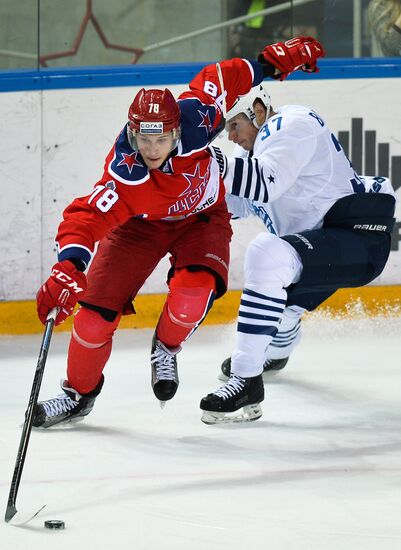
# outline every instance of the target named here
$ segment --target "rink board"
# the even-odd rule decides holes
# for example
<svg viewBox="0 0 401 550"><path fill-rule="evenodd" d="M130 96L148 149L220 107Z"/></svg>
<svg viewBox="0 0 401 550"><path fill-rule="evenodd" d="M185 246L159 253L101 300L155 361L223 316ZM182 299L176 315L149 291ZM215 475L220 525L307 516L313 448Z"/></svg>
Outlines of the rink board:
<svg viewBox="0 0 401 550"><path fill-rule="evenodd" d="M340 289L322 305L317 310L334 317L345 316L354 318L378 315L392 317L401 315L401 286L392 286L370 286L354 289ZM35 301L16 301L0 303L0 334L31 334L43 331L43 327L37 318ZM155 328L166 298L166 294L143 294L138 296L135 301L136 315L123 316L118 328ZM215 302L204 322L205 325L232 323L236 320L241 294L240 290L232 290ZM72 326L72 318L68 318L61 326L57 327L56 331L69 331Z"/></svg>
<svg viewBox="0 0 401 550"><path fill-rule="evenodd" d="M54 236L64 208L74 197L89 194L93 186L102 175L104 158L127 117L127 108L136 92L142 87L169 86L176 96L186 88L185 84L202 66L176 66L166 67L134 67L127 81L128 68L83 68L67 71L48 71L35 78L29 70L0 75L0 110L4 134L9 135L2 147L2 187L5 191L0 202L0 253L3 260L0 278L0 302L9 302L11 308L18 310L16 303L28 301L28 305L24 306L27 316L36 293L55 261ZM392 60L383 65L383 60L375 67L374 60L343 61L328 60L318 75L299 75L284 82L267 81L266 85L272 97L273 106L295 103L312 105L340 138L355 167L360 173L390 175L399 198L401 191L401 103L399 99L401 62ZM263 227L258 219L233 222L234 236L232 244L229 289L237 292L243 285L243 258L247 244ZM394 287L393 294L397 296L401 278L401 208L398 204L396 227L389 261L383 273L373 285ZM153 306L166 291L167 258L164 258L142 289L138 300L146 300L146 317L158 315ZM9 308L3 303L0 309L1 325L11 328ZM224 137L215 141L229 154L231 147ZM378 301L382 290L376 291Z"/></svg>

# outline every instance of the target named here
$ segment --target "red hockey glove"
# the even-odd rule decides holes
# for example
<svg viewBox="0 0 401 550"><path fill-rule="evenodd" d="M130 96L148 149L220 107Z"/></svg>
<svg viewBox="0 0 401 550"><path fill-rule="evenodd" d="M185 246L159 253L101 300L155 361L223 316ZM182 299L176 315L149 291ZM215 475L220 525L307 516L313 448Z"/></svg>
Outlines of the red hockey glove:
<svg viewBox="0 0 401 550"><path fill-rule="evenodd" d="M50 310L56 307L60 308L55 321L55 325L61 324L68 316L72 314L79 297L86 289L86 275L77 269L71 261L65 260L54 265L50 276L37 293L37 310L38 316L42 323L45 324L47 316Z"/></svg>
<svg viewBox="0 0 401 550"><path fill-rule="evenodd" d="M317 62L318 58L323 57L325 52L321 44L311 37L298 36L285 42L279 42L265 47L258 57L258 61L263 65L266 61L282 73L273 78L284 80L290 73L300 69L305 72L318 72Z"/></svg>

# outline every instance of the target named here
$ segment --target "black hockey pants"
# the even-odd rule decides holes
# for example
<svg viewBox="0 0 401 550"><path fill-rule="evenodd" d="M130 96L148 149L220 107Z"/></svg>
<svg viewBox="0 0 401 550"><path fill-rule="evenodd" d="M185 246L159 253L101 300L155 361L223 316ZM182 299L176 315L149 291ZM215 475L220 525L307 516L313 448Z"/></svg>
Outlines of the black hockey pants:
<svg viewBox="0 0 401 550"><path fill-rule="evenodd" d="M391 245L391 235L394 225L395 198L388 194L368 193L348 195L337 201L326 214L322 228L282 237L296 249L302 259L303 271L299 282L289 287L287 305L298 305L310 311L318 306L338 289L364 286L376 278L383 270L389 256Z"/></svg>

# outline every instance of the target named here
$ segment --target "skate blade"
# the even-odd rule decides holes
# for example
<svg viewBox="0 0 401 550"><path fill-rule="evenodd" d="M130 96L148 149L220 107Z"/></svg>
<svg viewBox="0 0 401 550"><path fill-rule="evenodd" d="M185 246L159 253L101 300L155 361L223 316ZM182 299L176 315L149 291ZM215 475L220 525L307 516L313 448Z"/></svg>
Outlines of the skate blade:
<svg viewBox="0 0 401 550"><path fill-rule="evenodd" d="M86 416L75 417L77 418L66 419L61 421L57 423L46 426L33 426L32 429L40 431L56 429L66 429L66 430L70 429L74 427L74 425L79 424L84 421L84 420Z"/></svg>
<svg viewBox="0 0 401 550"><path fill-rule="evenodd" d="M201 418L202 422L209 425L219 424L240 423L254 421L258 419L262 416L262 410L261 406L258 402L257 404L248 405L239 410L232 413L226 413L210 411L204 411Z"/></svg>

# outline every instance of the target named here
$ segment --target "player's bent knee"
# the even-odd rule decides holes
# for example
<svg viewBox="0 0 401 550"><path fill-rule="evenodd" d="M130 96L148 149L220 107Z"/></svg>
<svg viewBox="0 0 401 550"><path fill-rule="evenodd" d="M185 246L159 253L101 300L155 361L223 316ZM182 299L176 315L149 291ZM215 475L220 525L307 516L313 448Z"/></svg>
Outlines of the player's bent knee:
<svg viewBox="0 0 401 550"><path fill-rule="evenodd" d="M78 311L74 319L74 323L72 335L76 341L85 347L90 348L97 348L102 346L111 340L120 320L121 315L118 315L114 322L107 321L96 311L81 307Z"/></svg>
<svg viewBox="0 0 401 550"><path fill-rule="evenodd" d="M288 243L277 236L266 232L267 233L261 233L249 244L245 257L245 264L244 269L246 286L251 288L254 287L267 287L270 285L279 285L285 288L299 279L302 269L302 262L296 250Z"/></svg>
<svg viewBox="0 0 401 550"><path fill-rule="evenodd" d="M213 303L216 293L216 281L214 275L206 270L190 271L184 268L176 271L169 284L170 289L167 301L167 309L169 317L174 323L184 327L191 328L196 327L203 320Z"/></svg>
<svg viewBox="0 0 401 550"><path fill-rule="evenodd" d="M211 288L216 291L216 280L214 274L210 271L206 269L199 268L199 269L184 268L176 269L172 278L169 283L170 289L174 287L184 287L188 288L197 287L204 287Z"/></svg>

